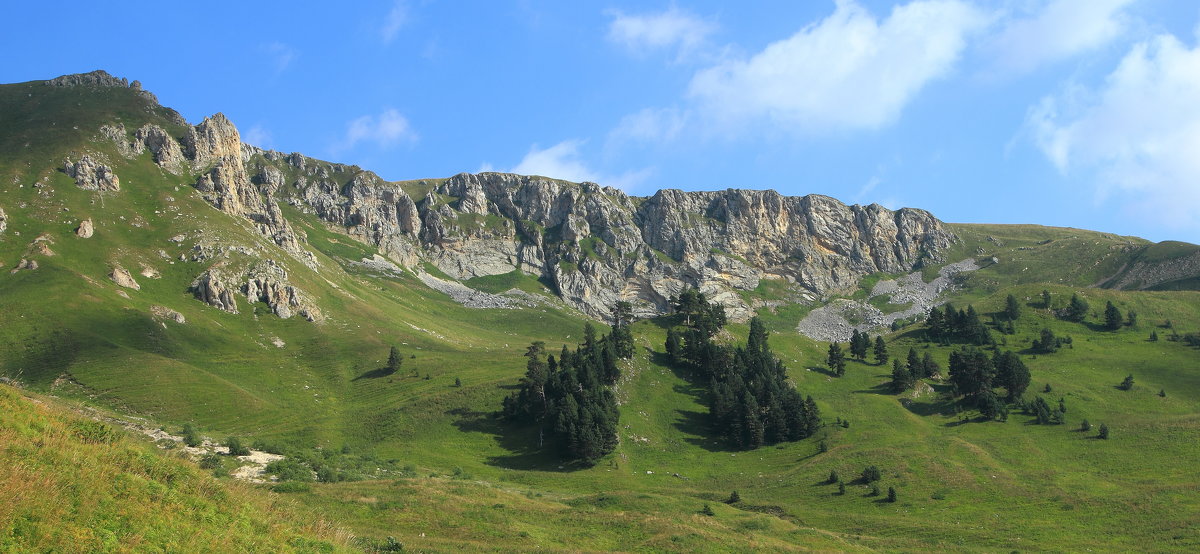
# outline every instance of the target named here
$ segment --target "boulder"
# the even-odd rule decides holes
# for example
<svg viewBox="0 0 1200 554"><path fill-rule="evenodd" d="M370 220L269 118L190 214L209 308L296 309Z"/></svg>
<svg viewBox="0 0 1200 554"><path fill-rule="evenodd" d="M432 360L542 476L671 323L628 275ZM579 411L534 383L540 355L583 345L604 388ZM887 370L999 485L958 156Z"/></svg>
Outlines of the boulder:
<svg viewBox="0 0 1200 554"><path fill-rule="evenodd" d="M108 276L113 282L122 287L140 291L140 286L133 278L127 270L119 266L115 266Z"/></svg>
<svg viewBox="0 0 1200 554"><path fill-rule="evenodd" d="M94 228L92 220L90 219L85 219L80 222L75 231L76 235L81 238L91 238L94 233Z"/></svg>

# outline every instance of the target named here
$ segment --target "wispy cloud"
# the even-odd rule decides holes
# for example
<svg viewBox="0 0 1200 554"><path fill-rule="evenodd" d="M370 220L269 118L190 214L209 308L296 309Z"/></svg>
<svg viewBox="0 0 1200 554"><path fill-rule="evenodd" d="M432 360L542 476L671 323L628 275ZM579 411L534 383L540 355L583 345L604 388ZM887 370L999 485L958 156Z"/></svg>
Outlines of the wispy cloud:
<svg viewBox="0 0 1200 554"><path fill-rule="evenodd" d="M1178 228L1200 228L1200 155L1200 85L1200 47L1190 49L1172 35L1161 35L1134 45L1111 74L1096 89L1074 86L1044 99L1030 114L1027 123L1039 148L1061 173L1097 183L1097 201L1102 202L1114 194L1123 194L1126 205L1139 215Z"/></svg>
<svg viewBox="0 0 1200 554"><path fill-rule="evenodd" d="M243 142L257 147L269 149L273 147L273 138L271 132L261 124L255 124L241 134Z"/></svg>
<svg viewBox="0 0 1200 554"><path fill-rule="evenodd" d="M1136 0L1051 0L1041 5L1037 12L1008 19L994 36L984 42L983 49L994 58L994 71L1001 75L1026 73L1045 65L1061 61L1108 44L1122 35L1129 23L1124 10Z"/></svg>
<svg viewBox="0 0 1200 554"><path fill-rule="evenodd" d="M686 126L690 114L685 111L675 108L646 108L635 113L625 116L609 134L609 139L622 142L669 142L675 140Z"/></svg>
<svg viewBox="0 0 1200 554"><path fill-rule="evenodd" d="M382 20L381 25L379 30L382 41L387 44L393 41L409 19L409 12L407 3L403 0L395 0L392 5L389 11Z"/></svg>
<svg viewBox="0 0 1200 554"><path fill-rule="evenodd" d="M416 142L418 136L406 118L398 111L392 108L387 108L377 115L365 115L352 120L347 125L347 130L344 138L334 150L344 150L352 148L363 142L370 142L381 148L389 147L401 142Z"/></svg>
<svg viewBox="0 0 1200 554"><path fill-rule="evenodd" d="M577 182L595 182L599 184L628 190L642 183L653 174L654 170L650 168L627 172L617 175L605 175L590 168L581 157L580 148L586 141L574 139L566 140L544 149L534 144L524 157L510 172L525 175L537 175ZM484 163L480 171L491 171L491 165Z"/></svg>
<svg viewBox="0 0 1200 554"><path fill-rule="evenodd" d="M773 43L747 59L734 59L698 72L691 81L689 93L707 115L725 123L742 124L763 120L805 133L845 130L877 129L893 122L912 98L930 82L949 73L967 46L969 36L986 27L990 15L959 0L920 0L894 8L886 19L879 20L852 0L838 0L834 13L820 22L805 27L790 37Z"/></svg>
<svg viewBox="0 0 1200 554"><path fill-rule="evenodd" d="M716 30L717 25L673 6L664 12L634 15L629 15L617 10L611 10L606 13L612 18L607 35L608 40L620 45L632 53L642 55L658 50L675 49L677 56L681 58L691 53L705 41L709 35Z"/></svg>
<svg viewBox="0 0 1200 554"><path fill-rule="evenodd" d="M291 65L299 55L297 51L290 45L277 41L264 45L263 49L271 59L277 74L281 73Z"/></svg>

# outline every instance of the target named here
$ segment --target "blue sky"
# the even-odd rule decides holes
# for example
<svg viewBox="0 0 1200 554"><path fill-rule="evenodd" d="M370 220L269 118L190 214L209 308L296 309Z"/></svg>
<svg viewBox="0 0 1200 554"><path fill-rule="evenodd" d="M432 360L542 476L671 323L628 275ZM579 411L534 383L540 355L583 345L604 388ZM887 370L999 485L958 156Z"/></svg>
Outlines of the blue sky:
<svg viewBox="0 0 1200 554"><path fill-rule="evenodd" d="M218 110L232 118L250 144L363 166L392 181L485 170L512 171L599 182L643 195L658 189L773 188L791 196L820 192L850 203L921 207L949 222L1040 223L1200 243L1200 4L1191 0L767 0L736 8L725 2L386 1L343 5L273 2L173 5L164 2L8 3L9 26L1 37L0 82L20 82L101 68L141 83L193 123Z"/></svg>

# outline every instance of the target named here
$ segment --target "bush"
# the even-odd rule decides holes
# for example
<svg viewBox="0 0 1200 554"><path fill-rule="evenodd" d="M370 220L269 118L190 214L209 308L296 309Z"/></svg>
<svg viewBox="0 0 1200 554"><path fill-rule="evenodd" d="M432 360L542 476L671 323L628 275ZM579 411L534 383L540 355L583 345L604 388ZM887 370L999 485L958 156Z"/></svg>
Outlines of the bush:
<svg viewBox="0 0 1200 554"><path fill-rule="evenodd" d="M828 484L834 484L840 482L840 478L836 470L831 470L828 479Z"/></svg>
<svg viewBox="0 0 1200 554"><path fill-rule="evenodd" d="M87 420L78 420L70 424L71 429L78 438L85 443L98 444L107 444L112 443L119 439L120 435L116 429L99 421Z"/></svg>
<svg viewBox="0 0 1200 554"><path fill-rule="evenodd" d="M1128 375L1122 382L1118 387L1121 390L1128 391L1132 389L1134 385L1134 379L1132 375Z"/></svg>
<svg viewBox="0 0 1200 554"><path fill-rule="evenodd" d="M285 482L275 485L270 489L274 492L281 493L302 493L311 491L311 486L306 483L292 481L290 482Z"/></svg>
<svg viewBox="0 0 1200 554"><path fill-rule="evenodd" d="M221 467L221 458L215 453L207 453L199 460L199 466L204 469L215 469Z"/></svg>
<svg viewBox="0 0 1200 554"><path fill-rule="evenodd" d="M265 468L265 472L275 475L282 481L295 481L308 482L313 480L313 473L310 467L303 463L290 458L287 458L269 463Z"/></svg>
<svg viewBox="0 0 1200 554"><path fill-rule="evenodd" d="M727 504L735 504L742 501L739 494L735 489L726 501Z"/></svg>
<svg viewBox="0 0 1200 554"><path fill-rule="evenodd" d="M250 454L249 449L244 446L238 438L234 436L231 436L226 439L226 443L229 451L227 455L234 456L245 456Z"/></svg>
<svg viewBox="0 0 1200 554"><path fill-rule="evenodd" d="M182 429L182 437L185 445L191 447L197 447L202 443L202 439L193 424L187 422Z"/></svg>
<svg viewBox="0 0 1200 554"><path fill-rule="evenodd" d="M862 481L866 483L871 483L881 479L881 471L875 465L870 465L863 470L861 476Z"/></svg>
<svg viewBox="0 0 1200 554"><path fill-rule="evenodd" d="M894 503L897 499L897 495L894 487L889 487L888 492L887 501L890 503Z"/></svg>
<svg viewBox="0 0 1200 554"><path fill-rule="evenodd" d="M1099 428L1099 431L1097 437L1100 439L1105 439L1105 440L1109 438L1109 429L1106 424L1102 423Z"/></svg>
<svg viewBox="0 0 1200 554"><path fill-rule="evenodd" d="M1081 432L1086 432L1090 430L1091 426L1090 422L1086 419L1084 419L1081 424L1080 429Z"/></svg>
<svg viewBox="0 0 1200 554"><path fill-rule="evenodd" d="M709 504L705 503L700 513L707 516L715 516L715 512L714 512Z"/></svg>

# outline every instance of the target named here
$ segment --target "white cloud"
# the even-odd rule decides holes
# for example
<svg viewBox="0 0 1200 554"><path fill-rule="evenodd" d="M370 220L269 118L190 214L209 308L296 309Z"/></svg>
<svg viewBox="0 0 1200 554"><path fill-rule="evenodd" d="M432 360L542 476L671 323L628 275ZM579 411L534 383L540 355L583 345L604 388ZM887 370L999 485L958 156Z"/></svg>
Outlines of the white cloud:
<svg viewBox="0 0 1200 554"><path fill-rule="evenodd" d="M273 138L271 133L262 124L255 124L246 131L241 134L242 141L248 144L262 148L271 148L273 143Z"/></svg>
<svg viewBox="0 0 1200 554"><path fill-rule="evenodd" d="M615 176L603 175L589 168L582 159L579 150L585 141L572 139L563 141L544 150L534 144L518 165L511 169L511 173L526 175L536 175L576 182L588 181L628 190L636 186L653 174L653 168L648 168L628 172ZM491 165L486 163L482 165L491 171Z"/></svg>
<svg viewBox="0 0 1200 554"><path fill-rule="evenodd" d="M984 46L996 60L996 69L1001 73L1025 73L1041 66L1063 60L1108 44L1123 33L1128 23L1123 10L1136 0L1051 0L1043 5L1039 12L1028 17L1012 19Z"/></svg>
<svg viewBox="0 0 1200 554"><path fill-rule="evenodd" d="M683 57L702 44L705 40L716 28L714 24L677 8L673 6L665 12L639 15L628 15L616 10L608 11L612 18L607 35L607 39L622 46L632 53L643 55L651 51L677 48L679 57Z"/></svg>
<svg viewBox="0 0 1200 554"><path fill-rule="evenodd" d="M364 141L374 142L378 147L386 147L402 141L407 142L416 142L417 136L406 118L395 109L389 108L376 115L365 115L348 122L345 138L339 148L348 149Z"/></svg>
<svg viewBox="0 0 1200 554"><path fill-rule="evenodd" d="M1088 180L1094 175L1097 179L1099 201L1114 193L1124 193L1132 210L1174 228L1200 226L1200 143L1200 67L1200 48L1189 49L1172 35L1160 35L1146 42L1136 44L1099 88L1091 90L1074 87L1057 96L1047 97L1031 112L1027 123L1040 149L1063 174L1078 174Z"/></svg>
<svg viewBox="0 0 1200 554"><path fill-rule="evenodd" d="M876 129L891 123L922 87L950 71L966 46L968 36L988 24L989 15L959 0L921 0L897 7L881 22L852 0L838 0L833 14L818 23L807 26L789 38L772 43L749 59L729 61L696 73L690 84L689 95L700 103L708 114L726 122L740 123L760 118L805 132L845 129Z"/></svg>
<svg viewBox="0 0 1200 554"><path fill-rule="evenodd" d="M280 73L287 69L298 56L298 52L290 46L281 42L273 42L264 46L264 49L271 58L275 67L275 72Z"/></svg>
<svg viewBox="0 0 1200 554"><path fill-rule="evenodd" d="M683 130L689 117L689 113L673 108L646 108L635 113L625 116L609 134L610 139L622 141L651 142L668 142L674 140Z"/></svg>
<svg viewBox="0 0 1200 554"><path fill-rule="evenodd" d="M537 145L533 145L518 165L513 168L510 172L526 175L536 175L578 182L587 181L598 182L598 175L586 167L579 155L579 148L583 143L578 140L567 140L545 149L540 149Z"/></svg>
<svg viewBox="0 0 1200 554"><path fill-rule="evenodd" d="M401 28L408 22L408 10L407 3L403 0L396 0L393 4L391 9L383 19L379 32L382 40L385 44L389 43L395 39Z"/></svg>

